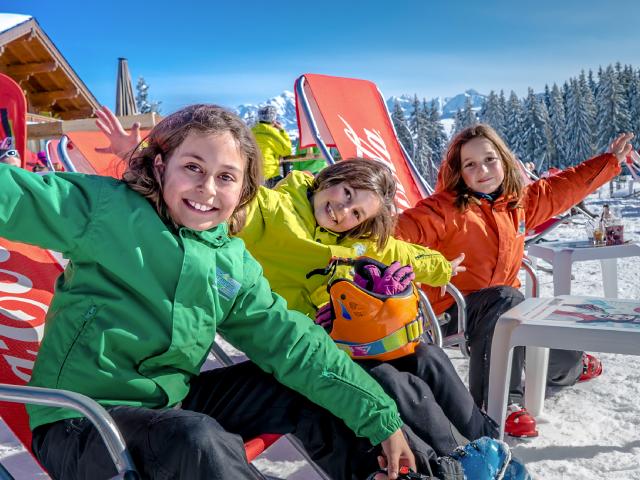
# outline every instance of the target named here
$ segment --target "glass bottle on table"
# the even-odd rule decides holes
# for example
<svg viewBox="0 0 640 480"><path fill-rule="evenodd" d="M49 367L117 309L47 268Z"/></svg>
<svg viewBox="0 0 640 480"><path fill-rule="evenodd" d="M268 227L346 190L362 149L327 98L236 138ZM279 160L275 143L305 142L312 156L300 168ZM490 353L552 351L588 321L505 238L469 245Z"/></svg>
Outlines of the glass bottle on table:
<svg viewBox="0 0 640 480"><path fill-rule="evenodd" d="M603 208L602 221L604 228L604 234L605 244L609 246L612 245L620 245L624 243L624 228L622 220L608 205L604 205Z"/></svg>

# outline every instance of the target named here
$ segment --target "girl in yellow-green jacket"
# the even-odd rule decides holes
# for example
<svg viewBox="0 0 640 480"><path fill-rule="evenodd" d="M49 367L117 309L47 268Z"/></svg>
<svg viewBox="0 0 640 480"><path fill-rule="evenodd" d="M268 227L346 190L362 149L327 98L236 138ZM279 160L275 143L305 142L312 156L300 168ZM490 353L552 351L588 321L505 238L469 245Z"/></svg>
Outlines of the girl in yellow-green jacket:
<svg viewBox="0 0 640 480"><path fill-rule="evenodd" d="M388 264L396 261L413 267L416 281L435 286L445 285L454 273L462 270L460 257L450 263L439 252L390 237L394 227L395 213L394 201L396 186L391 170L380 162L362 159L353 159L328 166L315 178L302 172L293 172L272 190L261 188L255 200L248 207L245 227L238 233L251 253L261 264L272 288L286 299L291 308L303 312L311 319L315 317L317 309L328 302L327 277L321 275L307 276L309 272L325 267L333 256L350 258L364 255ZM419 345L413 355L381 363L373 360L360 362L396 401L404 421L441 456L455 448L457 442L451 434L450 421L468 440L497 435L495 424L479 410L444 352L434 345Z"/></svg>

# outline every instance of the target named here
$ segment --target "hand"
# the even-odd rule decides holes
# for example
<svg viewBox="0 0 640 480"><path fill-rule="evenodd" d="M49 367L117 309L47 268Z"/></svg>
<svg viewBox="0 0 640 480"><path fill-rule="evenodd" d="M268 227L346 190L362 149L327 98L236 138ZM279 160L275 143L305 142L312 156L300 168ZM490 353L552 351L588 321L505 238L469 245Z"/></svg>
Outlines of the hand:
<svg viewBox="0 0 640 480"><path fill-rule="evenodd" d="M400 467L407 466L416 471L416 464L414 456L407 443L402 430L398 429L392 435L382 442L383 456L378 457L378 461L380 468L386 468L388 473L387 475L389 479L397 479Z"/></svg>
<svg viewBox="0 0 640 480"><path fill-rule="evenodd" d="M315 319L315 323L321 326L326 329L330 329L335 318L332 308L331 301L318 309L316 313Z"/></svg>
<svg viewBox="0 0 640 480"><path fill-rule="evenodd" d="M275 120L272 124L274 127L280 130L284 129L283 128L282 124L280 122L276 121Z"/></svg>
<svg viewBox="0 0 640 480"><path fill-rule="evenodd" d="M132 126L131 133L127 133L118 119L106 106L103 106L95 112L97 117L96 125L105 135L111 144L107 147L96 147L95 151L101 153L109 153L114 154L123 160L137 147L141 140L140 131L140 124L136 121Z"/></svg>
<svg viewBox="0 0 640 480"><path fill-rule="evenodd" d="M619 135L611 144L607 152L614 154L617 158L620 164L624 163L627 157L633 148L629 141L634 137L633 133L626 132Z"/></svg>
<svg viewBox="0 0 640 480"><path fill-rule="evenodd" d="M464 260L466 254L462 253L450 262L451 266L452 272L451 276L453 277L459 273L466 271L466 267L461 264ZM440 296L444 296L446 293L446 285L442 285L440 293Z"/></svg>
<svg viewBox="0 0 640 480"><path fill-rule="evenodd" d="M363 267L368 273L369 279L367 279L358 274L354 275L354 283L362 288L368 289L375 293L383 295L393 295L404 291L415 278L415 273L410 265L402 266L398 261L394 262L381 273L379 268L375 265L371 264Z"/></svg>

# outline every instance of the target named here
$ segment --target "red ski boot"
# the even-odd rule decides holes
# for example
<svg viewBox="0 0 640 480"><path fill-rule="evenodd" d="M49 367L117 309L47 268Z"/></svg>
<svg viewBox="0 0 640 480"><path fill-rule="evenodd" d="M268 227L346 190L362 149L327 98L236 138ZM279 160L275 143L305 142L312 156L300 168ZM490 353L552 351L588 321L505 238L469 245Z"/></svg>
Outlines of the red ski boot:
<svg viewBox="0 0 640 480"><path fill-rule="evenodd" d="M508 414L505 425L505 433L513 437L524 438L537 437L539 433L536 428L536 422L535 418L531 416L525 408L517 404L509 404L507 412Z"/></svg>
<svg viewBox="0 0 640 480"><path fill-rule="evenodd" d="M578 382L582 382L591 380L601 375L603 370L601 361L597 358L587 353L583 353L582 358L583 369L582 373L578 379Z"/></svg>

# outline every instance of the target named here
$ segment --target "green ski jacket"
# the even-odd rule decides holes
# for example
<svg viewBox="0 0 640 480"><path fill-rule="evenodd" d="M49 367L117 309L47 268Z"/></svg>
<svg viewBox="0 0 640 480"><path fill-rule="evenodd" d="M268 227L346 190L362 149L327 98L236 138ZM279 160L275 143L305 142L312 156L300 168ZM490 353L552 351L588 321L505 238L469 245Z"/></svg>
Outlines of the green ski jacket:
<svg viewBox="0 0 640 480"><path fill-rule="evenodd" d="M358 435L378 444L402 425L394 403L378 384L338 349L322 329L297 312L289 311L283 298L273 294L259 264L247 252L241 240L229 238L224 223L209 231L177 230L162 221L149 202L122 182L111 178L61 172L42 176L0 163L0 236L62 252L71 262L57 281L54 298L48 311L43 341L32 373L31 385L72 390L89 396L104 406L124 405L160 408L174 407L187 395L190 379L198 374L218 330L257 364L285 384L340 417ZM29 405L30 428L79 415L71 410Z"/></svg>

